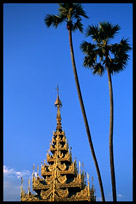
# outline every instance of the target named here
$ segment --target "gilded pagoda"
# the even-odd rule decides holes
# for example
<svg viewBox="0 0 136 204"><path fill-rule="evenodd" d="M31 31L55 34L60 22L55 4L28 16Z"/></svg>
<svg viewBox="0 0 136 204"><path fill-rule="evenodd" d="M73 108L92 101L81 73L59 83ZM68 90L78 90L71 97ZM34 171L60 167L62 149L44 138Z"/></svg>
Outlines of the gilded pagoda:
<svg viewBox="0 0 136 204"><path fill-rule="evenodd" d="M89 182L89 176L87 173L87 183L86 180L86 175L83 170L81 173L81 165L79 161L79 169L77 168L77 164L76 160L72 161L72 155L66 138L65 133L62 129L61 123L61 119L60 108L63 107L58 93L57 98L55 105L57 108L57 123L56 132L53 131L52 141L50 143L50 149L47 154L47 163L41 164L41 178L39 175L39 166L37 169L37 173L34 172L34 168L33 166L32 183L32 189L37 193L33 194L30 191L30 180L29 178L28 194L23 189L23 178L21 182L22 183L21 188L21 201L29 201L48 202L75 201L96 201L95 191L93 183L91 189Z"/></svg>

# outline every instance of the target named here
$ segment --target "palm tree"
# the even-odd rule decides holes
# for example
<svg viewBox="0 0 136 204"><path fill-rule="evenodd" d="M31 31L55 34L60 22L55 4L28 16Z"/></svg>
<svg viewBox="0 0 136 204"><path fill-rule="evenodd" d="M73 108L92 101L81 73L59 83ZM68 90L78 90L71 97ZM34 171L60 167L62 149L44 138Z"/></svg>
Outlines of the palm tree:
<svg viewBox="0 0 136 204"><path fill-rule="evenodd" d="M57 15L47 15L45 18L45 24L49 27L52 25L56 27L61 23L64 22L66 22L68 33L69 31L69 36L70 50L72 63L74 75L75 80L78 94L79 99L85 125L91 151L94 161L97 173L100 186L101 193L102 197L102 200L105 201L103 188L102 181L98 164L95 153L91 137L91 135L89 127L87 118L83 101L81 91L79 82L77 72L74 54L72 39L72 31L79 30L81 33L83 30L83 25L81 22L81 17L83 17L88 18L88 17L82 7L81 4L77 3L60 3L59 6L59 14Z"/></svg>
<svg viewBox="0 0 136 204"><path fill-rule="evenodd" d="M110 101L110 118L109 139L109 144L110 162L111 176L112 188L113 200L116 201L116 186L115 173L114 164L113 143L113 125L114 115L113 94L112 81L111 74L120 72L121 71L126 67L126 64L129 58L127 52L131 49L128 43L128 39L122 39L119 44L115 43L116 44L109 44L109 40L113 38L114 38L115 34L121 29L118 25L113 26L108 22L102 22L104 23L99 23L99 26L88 26L86 33L86 36L91 36L92 38L96 43L89 43L85 41L81 44L81 49L84 53L85 54L84 61L84 67L89 67L93 72L93 74L98 74L101 76L103 75L105 70L107 70L108 76L109 89Z"/></svg>

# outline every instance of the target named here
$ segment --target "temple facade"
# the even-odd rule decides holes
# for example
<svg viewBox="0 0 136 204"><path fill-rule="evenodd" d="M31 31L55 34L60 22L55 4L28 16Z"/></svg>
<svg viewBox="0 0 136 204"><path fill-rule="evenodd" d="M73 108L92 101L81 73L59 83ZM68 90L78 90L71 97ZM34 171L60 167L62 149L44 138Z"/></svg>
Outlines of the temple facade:
<svg viewBox="0 0 136 204"><path fill-rule="evenodd" d="M53 131L52 141L50 143L50 148L47 154L47 162L44 161L41 166L41 178L39 175L39 167L37 167L37 172L35 177L34 165L33 167L32 184L32 188L35 194L30 193L30 178L28 184L28 190L27 194L23 189L23 179L21 179L21 201L36 201L40 202L41 201L46 202L77 201L96 201L94 185L92 184L91 189L89 182L89 175L87 172L87 182L86 179L86 175L84 171L81 172L81 165L79 161L79 167L78 169L76 160L72 161L72 154L70 149L69 151L69 146L66 138L65 133L62 129L61 123L61 119L60 108L63 107L58 93L57 98L55 105L57 108L57 118L56 116L57 121L56 132Z"/></svg>

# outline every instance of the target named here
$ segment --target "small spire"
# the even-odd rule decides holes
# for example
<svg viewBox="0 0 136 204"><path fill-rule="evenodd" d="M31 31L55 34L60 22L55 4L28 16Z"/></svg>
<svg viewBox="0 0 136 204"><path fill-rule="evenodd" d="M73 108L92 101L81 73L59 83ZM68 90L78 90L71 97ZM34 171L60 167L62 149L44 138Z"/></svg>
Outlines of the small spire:
<svg viewBox="0 0 136 204"><path fill-rule="evenodd" d="M88 196L90 196L90 192L89 179L89 174L87 172L87 178L88 184L87 188L88 186Z"/></svg>
<svg viewBox="0 0 136 204"><path fill-rule="evenodd" d="M21 184L23 187L23 177L21 177Z"/></svg>
<svg viewBox="0 0 136 204"><path fill-rule="evenodd" d="M87 171L87 180L89 184L89 175Z"/></svg>
<svg viewBox="0 0 136 204"><path fill-rule="evenodd" d="M21 191L20 195L22 198L23 192L23 178L21 176L21 188L20 186Z"/></svg>
<svg viewBox="0 0 136 204"><path fill-rule="evenodd" d="M37 177L39 174L39 165L37 165Z"/></svg>
<svg viewBox="0 0 136 204"><path fill-rule="evenodd" d="M81 164L79 160L79 173L81 173Z"/></svg>
<svg viewBox="0 0 136 204"><path fill-rule="evenodd" d="M81 164L79 160L79 178L81 178Z"/></svg>
<svg viewBox="0 0 136 204"><path fill-rule="evenodd" d="M29 177L28 184L28 194L30 194L30 179Z"/></svg>

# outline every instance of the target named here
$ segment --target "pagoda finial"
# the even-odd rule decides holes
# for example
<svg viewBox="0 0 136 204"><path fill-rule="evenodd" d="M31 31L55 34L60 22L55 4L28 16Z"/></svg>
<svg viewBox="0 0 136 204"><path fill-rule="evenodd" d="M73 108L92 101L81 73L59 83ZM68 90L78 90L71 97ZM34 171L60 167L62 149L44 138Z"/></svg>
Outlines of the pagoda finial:
<svg viewBox="0 0 136 204"><path fill-rule="evenodd" d="M59 96L59 86L57 85L56 91L57 89L57 93Z"/></svg>
<svg viewBox="0 0 136 204"><path fill-rule="evenodd" d="M56 129L60 130L62 128L61 125L61 118L60 109L62 106L61 99L60 101L59 95L59 91L58 84L56 89L57 91L57 98L55 102L55 106L57 107L57 119L56 117L57 123L57 128Z"/></svg>
<svg viewBox="0 0 136 204"><path fill-rule="evenodd" d="M59 97L59 89L58 84L56 89L57 91L57 98L55 102L55 106L57 107L61 107L62 105L61 101Z"/></svg>

